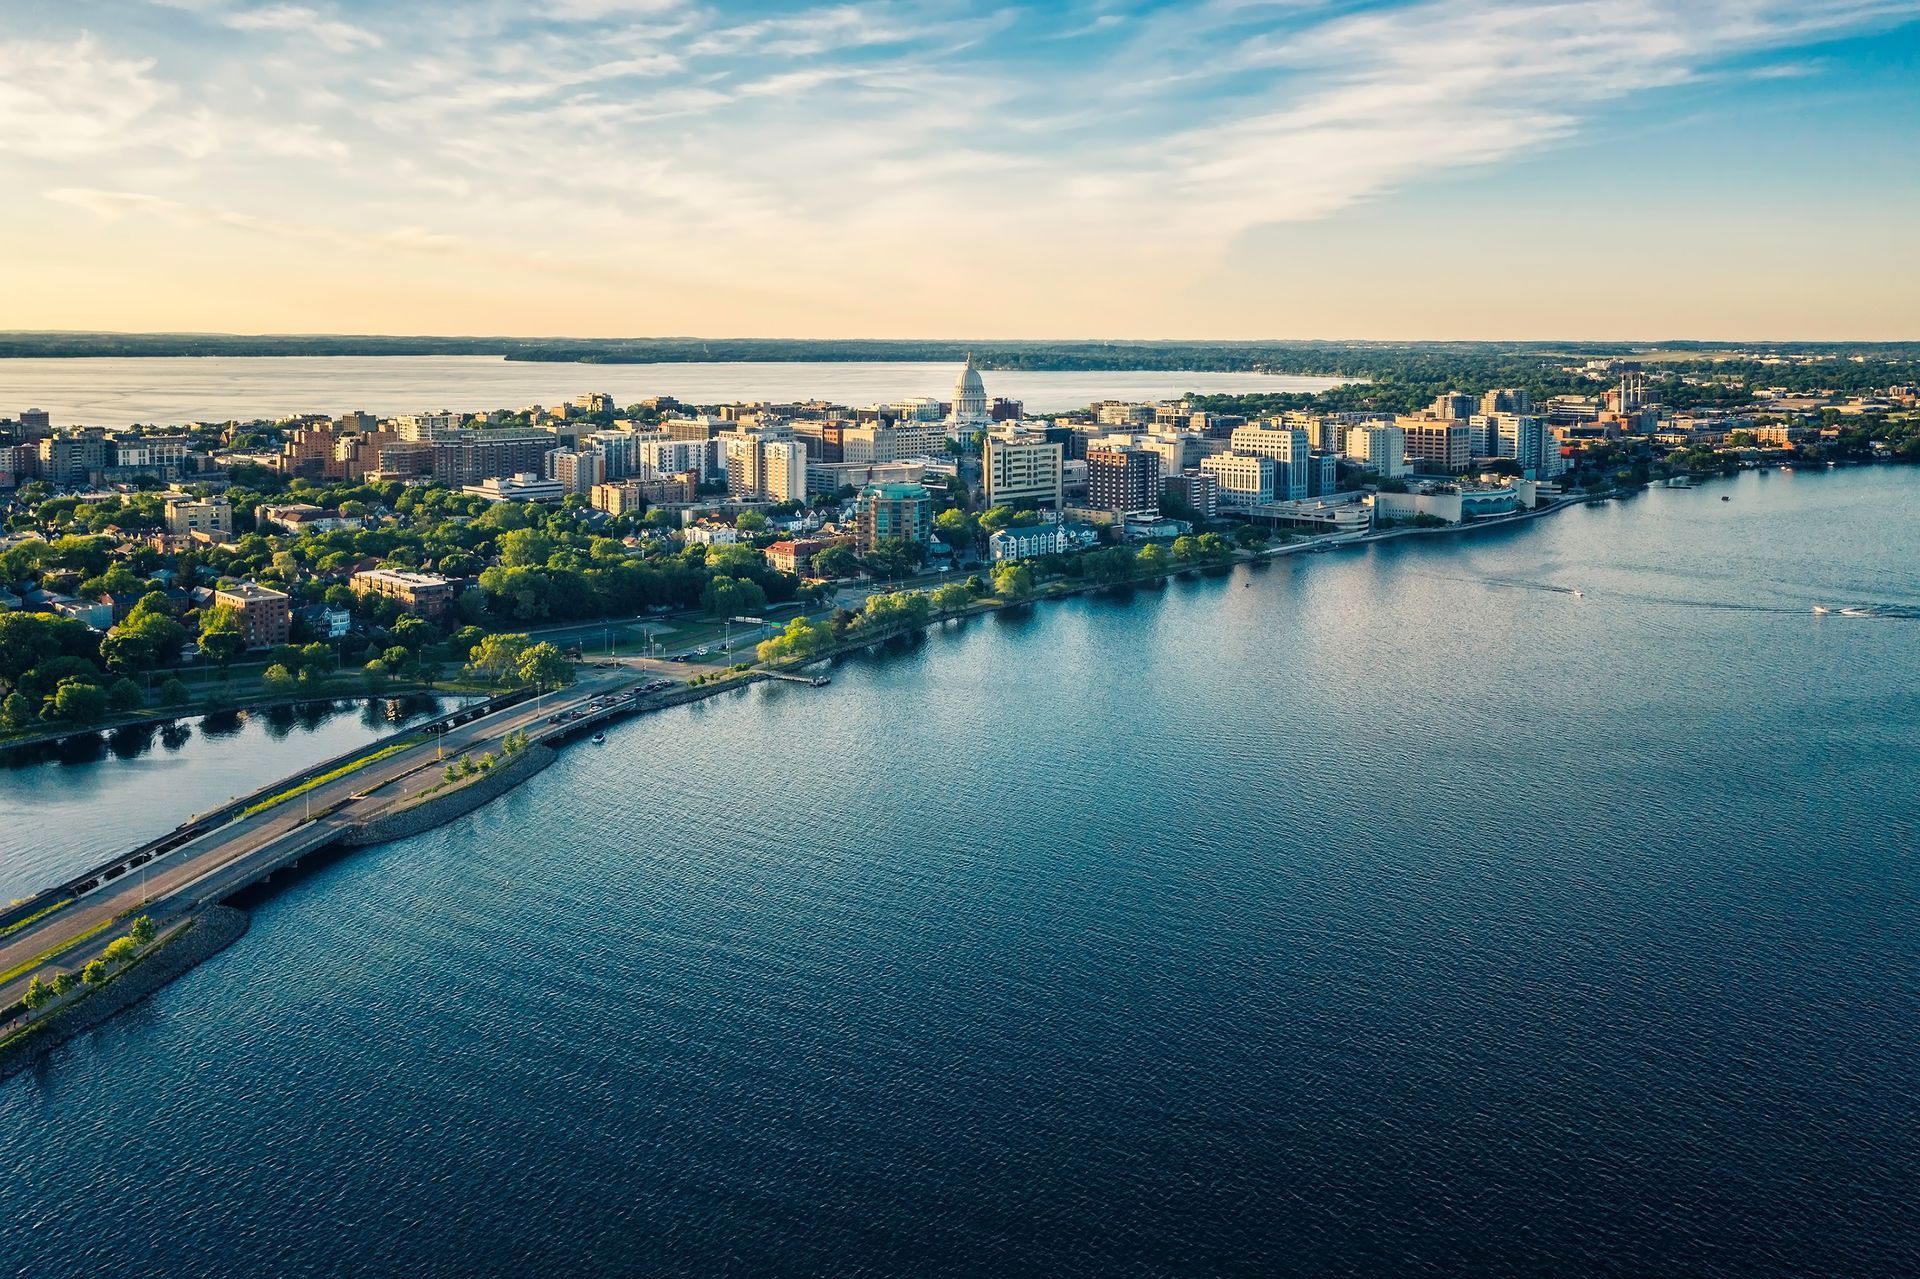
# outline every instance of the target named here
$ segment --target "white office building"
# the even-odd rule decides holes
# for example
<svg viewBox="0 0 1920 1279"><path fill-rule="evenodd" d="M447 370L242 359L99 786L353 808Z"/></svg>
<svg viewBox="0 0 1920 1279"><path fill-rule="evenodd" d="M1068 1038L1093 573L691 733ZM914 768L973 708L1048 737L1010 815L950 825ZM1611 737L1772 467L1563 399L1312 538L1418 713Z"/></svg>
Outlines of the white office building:
<svg viewBox="0 0 1920 1279"><path fill-rule="evenodd" d="M1312 447L1308 432L1302 428L1272 425L1247 425L1235 429L1229 440L1234 453L1272 459L1277 464L1274 483L1276 493L1281 500L1304 501L1310 496L1312 472L1309 461ZM1223 500L1227 497L1223 481Z"/></svg>
<svg viewBox="0 0 1920 1279"><path fill-rule="evenodd" d="M1231 452L1204 457L1200 464L1200 471L1216 476L1219 487L1219 502L1222 509L1243 510L1275 501L1277 464L1273 458Z"/></svg>
<svg viewBox="0 0 1920 1279"><path fill-rule="evenodd" d="M1405 432L1397 426L1385 425L1352 426L1347 432L1345 453L1352 462L1385 478L1397 478L1407 472Z"/></svg>

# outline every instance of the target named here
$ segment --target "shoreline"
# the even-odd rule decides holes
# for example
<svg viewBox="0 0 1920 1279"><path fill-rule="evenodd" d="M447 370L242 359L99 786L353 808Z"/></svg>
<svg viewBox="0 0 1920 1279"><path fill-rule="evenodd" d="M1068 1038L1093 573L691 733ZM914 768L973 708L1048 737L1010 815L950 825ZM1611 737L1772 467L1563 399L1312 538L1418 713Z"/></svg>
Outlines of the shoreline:
<svg viewBox="0 0 1920 1279"><path fill-rule="evenodd" d="M107 1023L119 1014L139 1004L239 940L249 929L251 918L245 911L223 905L211 905L191 914L154 949L94 991L48 1014L0 1044L0 1083L28 1070L60 1047Z"/></svg>
<svg viewBox="0 0 1920 1279"><path fill-rule="evenodd" d="M0 754L59 744L75 739L147 727L159 728L185 720L281 707L424 696L451 698L483 699L491 694L452 690L415 683L381 690L311 690L297 694L274 694L211 705L205 703L172 708L166 713L143 714L16 737L0 738Z"/></svg>
<svg viewBox="0 0 1920 1279"><path fill-rule="evenodd" d="M1193 572L1231 568L1282 557L1413 536L1447 535L1524 523L1586 502L1612 500L1618 492L1563 500L1528 512L1438 528L1393 529L1344 539L1311 539L1255 551L1238 551L1226 559L1178 565L1162 572L1109 582L1057 584L1018 601L990 598L913 625L846 639L803 661L733 673L695 687L687 687L631 713L636 717L699 702L870 648L904 634L923 633L936 625L1106 590L1163 582ZM187 925L172 941L86 998L54 1013L44 1024L50 1029L15 1038L0 1048L0 1082L25 1067L11 1064L20 1053L22 1062L34 1061L140 1002L239 939L246 930L246 912L215 901L189 912ZM449 824L514 790L558 760L559 751L579 740L564 735L536 744L510 762L450 790L425 796L399 810L381 813L301 855L354 849L417 836ZM218 944L179 948L208 917L217 923L206 939ZM117 997L112 994L125 981L138 977L133 987ZM94 1011L77 1020L74 1015L91 1006Z"/></svg>

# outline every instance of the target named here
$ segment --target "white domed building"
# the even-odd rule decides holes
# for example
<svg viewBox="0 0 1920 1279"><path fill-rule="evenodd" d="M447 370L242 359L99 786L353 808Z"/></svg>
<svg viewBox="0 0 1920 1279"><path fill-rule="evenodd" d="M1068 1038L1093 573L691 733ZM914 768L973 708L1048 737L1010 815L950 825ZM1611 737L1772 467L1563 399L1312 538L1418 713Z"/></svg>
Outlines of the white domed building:
<svg viewBox="0 0 1920 1279"><path fill-rule="evenodd" d="M956 380L949 422L958 426L991 426L991 415L983 381L969 353L965 366Z"/></svg>

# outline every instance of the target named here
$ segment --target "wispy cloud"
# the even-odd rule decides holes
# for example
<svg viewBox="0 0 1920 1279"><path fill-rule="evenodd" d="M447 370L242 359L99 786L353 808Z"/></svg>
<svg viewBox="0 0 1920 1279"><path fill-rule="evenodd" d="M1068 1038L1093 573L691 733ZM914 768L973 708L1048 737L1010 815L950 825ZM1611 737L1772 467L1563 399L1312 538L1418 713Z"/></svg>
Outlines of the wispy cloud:
<svg viewBox="0 0 1920 1279"><path fill-rule="evenodd" d="M241 31L282 32L308 36L332 51L346 53L358 50L379 48L385 43L381 37L368 29L334 18L325 17L310 7L286 4L277 4L260 8L236 10L222 15L221 20L228 27Z"/></svg>
<svg viewBox="0 0 1920 1279"><path fill-rule="evenodd" d="M671 278L750 293L775 276L795 294L907 280L998 259L1056 282L1072 267L1108 279L1175 260L1202 265L1254 226L1306 222L1565 144L1629 108L1682 89L1785 93L1787 78L1825 73L1821 43L1886 28L1920 15L1920 0L1368 0L1065 0L1048 6L962 0L725 3L708 0L148 0L69 0L0 43L0 179L102 217L375 253L391 249L592 271L631 281Z"/></svg>

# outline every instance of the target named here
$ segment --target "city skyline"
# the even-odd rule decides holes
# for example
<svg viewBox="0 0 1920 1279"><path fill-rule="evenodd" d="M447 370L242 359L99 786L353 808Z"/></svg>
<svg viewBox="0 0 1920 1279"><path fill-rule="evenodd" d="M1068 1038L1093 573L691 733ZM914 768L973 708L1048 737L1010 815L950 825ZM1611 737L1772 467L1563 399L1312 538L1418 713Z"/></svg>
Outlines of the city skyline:
<svg viewBox="0 0 1920 1279"><path fill-rule="evenodd" d="M1920 262L1907 226L1920 180L1890 164L1920 118L1918 0L1317 3L1089 4L995 8L959 3L704 6L672 0L586 0L393 7L196 0L114 4L27 5L0 34L0 172L13 192L0 234L32 249L0 264L19 328L195 331L883 337L1487 338L1700 336L1824 340L1920 338L1904 283Z"/></svg>

